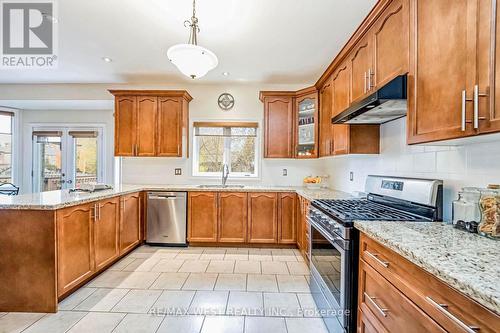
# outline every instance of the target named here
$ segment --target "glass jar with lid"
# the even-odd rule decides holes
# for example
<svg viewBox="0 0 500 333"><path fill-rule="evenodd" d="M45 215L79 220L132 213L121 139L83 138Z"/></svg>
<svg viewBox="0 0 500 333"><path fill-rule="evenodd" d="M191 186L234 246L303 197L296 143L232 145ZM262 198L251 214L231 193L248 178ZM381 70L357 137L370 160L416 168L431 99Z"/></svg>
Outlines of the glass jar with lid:
<svg viewBox="0 0 500 333"><path fill-rule="evenodd" d="M487 189L481 190L480 204L481 214L481 222L478 228L479 233L486 236L495 237L500 237L500 190L494 186L490 185Z"/></svg>
<svg viewBox="0 0 500 333"><path fill-rule="evenodd" d="M480 223L481 219L481 214L480 205L479 205L481 193L479 189L475 187L464 187L458 194L458 199L453 202L452 216L453 216L452 222L455 227L463 228L470 223L472 223L476 225Z"/></svg>

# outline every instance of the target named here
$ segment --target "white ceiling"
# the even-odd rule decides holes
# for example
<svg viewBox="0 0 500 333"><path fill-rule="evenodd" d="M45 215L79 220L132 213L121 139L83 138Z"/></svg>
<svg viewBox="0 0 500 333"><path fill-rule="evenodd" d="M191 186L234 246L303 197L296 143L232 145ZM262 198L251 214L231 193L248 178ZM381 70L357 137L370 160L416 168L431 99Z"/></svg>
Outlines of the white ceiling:
<svg viewBox="0 0 500 333"><path fill-rule="evenodd" d="M231 82L294 83L314 83L325 69L373 6L377 0L197 0L197 10L201 31L198 37L198 43L216 53L220 65L200 81L207 83ZM189 31L183 25L183 21L191 16L192 0L59 0L58 5L58 24L59 65L57 69L45 70L0 70L0 83L126 83L183 82L187 81L166 58L166 50L174 44L187 42ZM114 61L106 64L101 57L110 57ZM231 74L227 77L221 74L226 71Z"/></svg>

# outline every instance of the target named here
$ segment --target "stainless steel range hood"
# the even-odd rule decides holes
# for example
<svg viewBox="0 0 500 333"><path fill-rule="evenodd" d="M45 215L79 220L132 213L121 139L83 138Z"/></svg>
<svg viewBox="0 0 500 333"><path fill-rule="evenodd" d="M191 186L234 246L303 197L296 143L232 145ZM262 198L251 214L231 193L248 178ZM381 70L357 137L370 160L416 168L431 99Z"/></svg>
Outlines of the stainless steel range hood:
<svg viewBox="0 0 500 333"><path fill-rule="evenodd" d="M332 124L382 124L405 116L407 112L407 77L404 75L396 78L366 98L352 105L343 112L332 118Z"/></svg>

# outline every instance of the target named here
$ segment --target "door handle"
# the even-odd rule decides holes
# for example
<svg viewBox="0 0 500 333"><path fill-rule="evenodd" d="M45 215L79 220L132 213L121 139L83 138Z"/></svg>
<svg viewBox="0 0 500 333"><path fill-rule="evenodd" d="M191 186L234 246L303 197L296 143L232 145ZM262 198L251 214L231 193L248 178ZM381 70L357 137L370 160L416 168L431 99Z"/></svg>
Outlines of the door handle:
<svg viewBox="0 0 500 333"><path fill-rule="evenodd" d="M375 301L378 298L369 296L366 292L364 292L364 296L365 296L367 300L369 300L372 305L377 309L383 317L385 317L387 316L387 312L389 312L389 310L378 305Z"/></svg>
<svg viewBox="0 0 500 333"><path fill-rule="evenodd" d="M368 73L364 72L364 93L368 92L367 91L367 74Z"/></svg>
<svg viewBox="0 0 500 333"><path fill-rule="evenodd" d="M431 297L427 296L426 299L431 305L459 326L465 331L469 333L475 333L480 330L480 328L476 326L471 326L466 324L459 319L448 310L448 305L446 304L440 304L433 300Z"/></svg>
<svg viewBox="0 0 500 333"><path fill-rule="evenodd" d="M386 268L388 268L391 262L383 261L377 257L379 256L378 254L374 254L366 250L364 252L373 259Z"/></svg>
<svg viewBox="0 0 500 333"><path fill-rule="evenodd" d="M479 86L476 84L474 87L473 99L474 107L474 116L473 123L474 129L478 129L479 127L479 120L486 120L486 118L484 117L479 117L479 97L484 97L489 96L485 93L480 93L479 90Z"/></svg>

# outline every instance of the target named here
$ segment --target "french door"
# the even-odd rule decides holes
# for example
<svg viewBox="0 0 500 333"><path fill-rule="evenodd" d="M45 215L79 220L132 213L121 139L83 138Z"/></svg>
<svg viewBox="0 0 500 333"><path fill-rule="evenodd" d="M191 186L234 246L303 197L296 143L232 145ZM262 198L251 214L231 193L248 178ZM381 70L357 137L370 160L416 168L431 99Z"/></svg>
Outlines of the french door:
<svg viewBox="0 0 500 333"><path fill-rule="evenodd" d="M35 127L32 132L33 155L32 160L32 192L40 192L64 189L79 188L81 184L88 183L104 182L103 147L103 128L75 127Z"/></svg>

